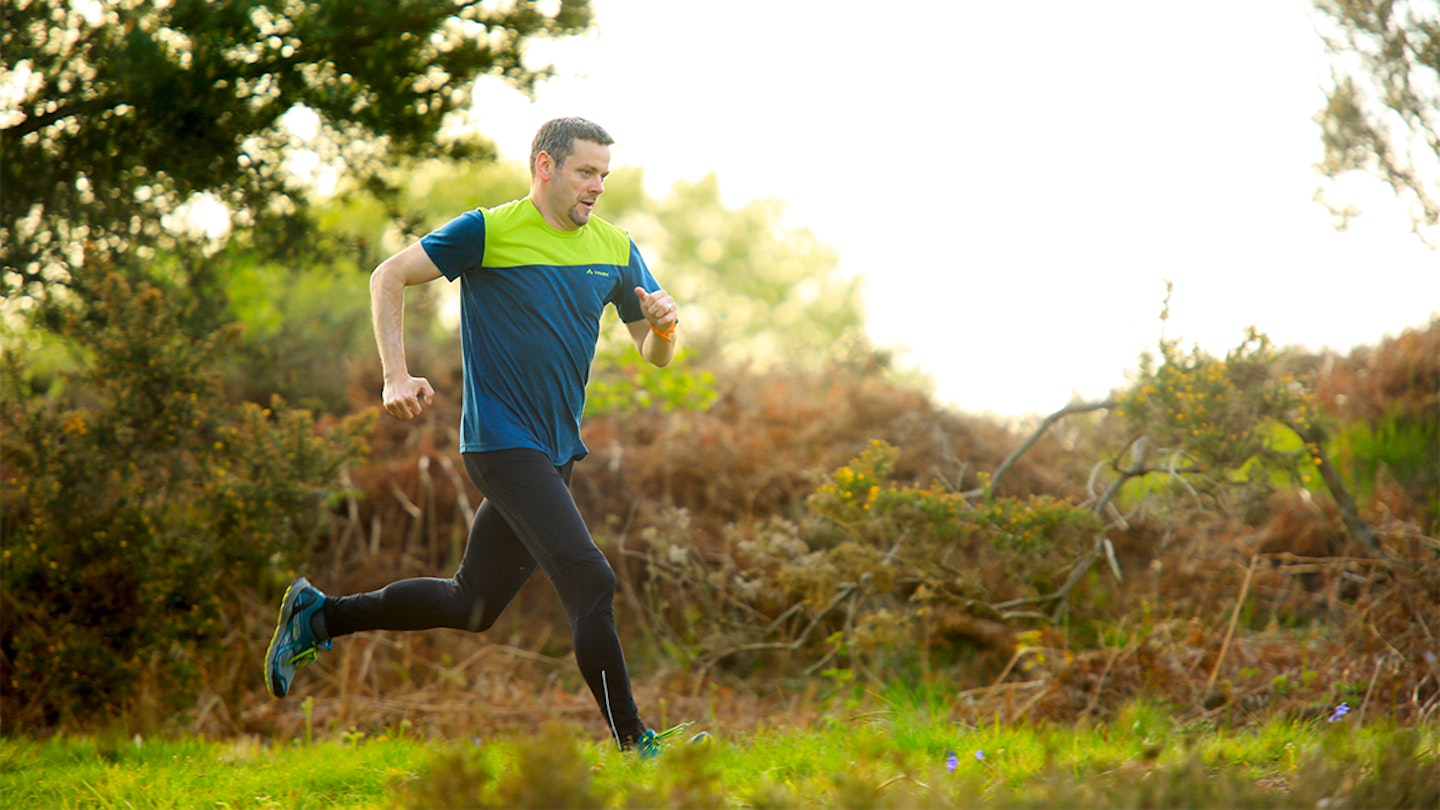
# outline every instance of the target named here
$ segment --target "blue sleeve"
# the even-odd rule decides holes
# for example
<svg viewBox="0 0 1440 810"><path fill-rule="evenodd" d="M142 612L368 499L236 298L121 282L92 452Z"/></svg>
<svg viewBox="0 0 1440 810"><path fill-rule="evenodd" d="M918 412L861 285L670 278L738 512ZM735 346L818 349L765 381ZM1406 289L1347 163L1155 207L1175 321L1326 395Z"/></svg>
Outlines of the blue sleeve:
<svg viewBox="0 0 1440 810"><path fill-rule="evenodd" d="M638 286L652 293L660 288L650 272L635 243L631 239L629 264L625 267L622 273L623 282L615 304L622 322L627 323L635 322L644 318L638 298L634 293L634 288Z"/></svg>
<svg viewBox="0 0 1440 810"><path fill-rule="evenodd" d="M482 267L486 232L484 216L478 209L463 213L421 239L422 248L446 278L453 281L467 271Z"/></svg>

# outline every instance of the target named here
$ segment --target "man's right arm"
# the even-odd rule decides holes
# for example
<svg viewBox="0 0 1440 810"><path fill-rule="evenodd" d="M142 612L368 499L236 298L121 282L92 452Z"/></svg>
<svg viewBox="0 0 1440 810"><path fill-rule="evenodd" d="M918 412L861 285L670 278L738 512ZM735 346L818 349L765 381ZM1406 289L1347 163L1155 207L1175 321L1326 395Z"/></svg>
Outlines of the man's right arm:
<svg viewBox="0 0 1440 810"><path fill-rule="evenodd" d="M427 283L441 277L441 272L418 241L382 262L371 275L370 284L373 324L384 375L383 404L387 411L398 418L409 419L419 414L424 406L433 402L434 390L426 378L410 376L405 356L403 318L405 287L413 285Z"/></svg>

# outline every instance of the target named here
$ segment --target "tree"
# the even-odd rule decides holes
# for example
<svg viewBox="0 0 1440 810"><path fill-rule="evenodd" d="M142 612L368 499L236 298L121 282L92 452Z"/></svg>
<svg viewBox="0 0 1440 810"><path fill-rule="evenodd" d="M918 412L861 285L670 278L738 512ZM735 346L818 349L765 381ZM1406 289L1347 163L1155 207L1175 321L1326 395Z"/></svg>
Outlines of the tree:
<svg viewBox="0 0 1440 810"><path fill-rule="evenodd" d="M640 210L621 211L615 221L628 228L662 274L672 293L685 302L685 339L697 350L712 349L726 361L767 363L778 361L811 366L869 351L863 336L864 319L858 279L838 276L836 254L806 229L785 229L781 224L782 205L774 199L754 200L734 210L724 206L717 178L711 175L694 182L678 182L663 202L641 201Z"/></svg>
<svg viewBox="0 0 1440 810"><path fill-rule="evenodd" d="M501 75L527 93L550 70L527 67L522 56L528 39L577 33L590 24L589 0L439 3L428 0L191 0L75 3L64 0L21 0L7 4L0 85L13 100L0 110L3 200L0 204L0 291L52 303L59 288L86 296L85 264L97 258L134 267L176 240L186 212L200 201L229 210L234 226L261 232L266 246L281 251L306 233L307 192L286 165L295 154L291 131L298 125L315 130L328 145L319 149L377 193L393 188L388 163L402 158L487 156L492 148L481 140L445 137L442 130L451 113L469 105L471 83L480 75ZM203 262L186 266L203 274Z"/></svg>
<svg viewBox="0 0 1440 810"><path fill-rule="evenodd" d="M1332 59L1332 83L1326 90L1326 105L1315 117L1320 126L1325 155L1317 170L1333 180L1352 170L1369 171L1384 181L1401 197L1413 195L1412 230L1433 248L1434 229L1440 225L1440 8L1430 0L1314 0L1320 31ZM1351 207L1337 208L1327 202L1341 226L1358 213Z"/></svg>

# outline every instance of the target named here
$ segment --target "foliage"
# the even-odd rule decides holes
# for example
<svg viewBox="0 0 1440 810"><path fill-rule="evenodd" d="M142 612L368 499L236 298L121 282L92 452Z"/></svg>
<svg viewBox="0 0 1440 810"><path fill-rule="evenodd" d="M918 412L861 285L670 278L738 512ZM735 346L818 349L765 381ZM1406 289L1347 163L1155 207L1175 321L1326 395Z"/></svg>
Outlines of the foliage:
<svg viewBox="0 0 1440 810"><path fill-rule="evenodd" d="M783 228L780 223L782 208L776 200L756 200L732 210L723 203L717 178L711 175L694 182L678 182L664 200L641 199L638 206L625 208L616 221L629 229L672 294L681 302L685 337L693 349L726 361L816 367L840 355L855 341L863 341L863 310L858 279L837 276L838 257L808 230Z"/></svg>
<svg viewBox="0 0 1440 810"><path fill-rule="evenodd" d="M1440 419L1408 420L1392 413L1373 423L1355 423L1336 435L1338 460L1358 483L1357 487L1362 498L1373 499L1384 494L1383 489L1400 481L1411 482L1408 488L1420 507L1406 509L1406 504L1395 504L1403 514L1414 514L1418 519L1427 512L1430 518L1421 522L1432 535L1436 532L1436 521L1440 516L1440 467L1436 457L1440 442ZM1423 501L1428 492L1429 503Z"/></svg>
<svg viewBox="0 0 1440 810"><path fill-rule="evenodd" d="M1315 117L1321 128L1324 158L1316 168L1332 181L1352 170L1374 173L1398 194L1413 199L1412 225L1416 235L1434 247L1434 231L1440 224L1440 12L1427 0L1314 0L1317 24L1332 59L1332 81L1326 89L1326 105ZM1359 212L1350 207L1331 209L1341 227Z"/></svg>
<svg viewBox="0 0 1440 810"><path fill-rule="evenodd" d="M686 410L705 410L717 400L716 379L712 372L695 370L683 357L660 369L644 361L631 346L622 346L596 356L597 377L588 385L586 399L586 413L592 416L607 414L629 414L654 408L661 411Z"/></svg>
<svg viewBox="0 0 1440 810"><path fill-rule="evenodd" d="M570 35L589 26L587 1L446 4L424 0L296 3L271 0L178 0L166 3L82 4L51 0L31 0L6 5L1 79L21 95L0 113L0 151L4 151L0 229L5 293L42 297L56 284L87 293L86 265L98 258L139 264L172 243L196 204L232 213L232 225L262 234L267 248L284 251L303 237L308 193L293 168L300 151L296 131L314 130L304 146L312 155L375 191L388 194L397 182L389 164L406 157L485 158L489 145L442 135L443 128L470 100L470 86L478 75L500 75L525 91L549 72L524 65L525 44L534 38Z"/></svg>
<svg viewBox="0 0 1440 810"><path fill-rule="evenodd" d="M1408 329L1373 346L1358 347L1347 356L1326 355L1315 362L1328 370L1317 378L1316 399L1336 427L1334 454L1362 497L1374 499L1386 511L1402 519L1414 521L1432 537L1440 533L1440 467L1436 454L1440 444L1440 363L1440 320L1433 320L1427 327Z"/></svg>
<svg viewBox="0 0 1440 810"><path fill-rule="evenodd" d="M1127 444L1109 463L1121 479L1159 476L1222 509L1255 510L1280 486L1293 482L1309 486L1316 465L1321 463L1319 416L1313 394L1293 372L1282 370L1282 356L1265 335L1249 328L1243 341L1221 360L1195 346L1188 354L1181 351L1178 340L1161 340L1158 357L1144 353L1133 384L1116 396L1116 411L1128 434Z"/></svg>
<svg viewBox="0 0 1440 810"><path fill-rule="evenodd" d="M226 317L244 330L219 366L229 398L265 404L276 395L300 407L337 416L350 414L353 376L357 364L373 362L375 351L370 323L369 292L365 273L354 254L337 243L300 267L267 259L237 239L211 258L211 263L224 277L224 298L229 305ZM322 241L340 242L331 234L321 232ZM417 314L427 310L421 305L415 307Z"/></svg>
<svg viewBox="0 0 1440 810"><path fill-rule="evenodd" d="M830 476L807 501L805 515L799 524L777 519L748 532L736 527L719 551L707 553L688 547L684 523L646 533L647 621L675 654L705 663L756 652L797 652L811 673L828 664L836 675L859 669L878 682L901 676L934 656L947 661L984 651L1006 634L997 623L999 601L1044 595L1057 587L1074 560L1102 528L1098 516L1045 494L1022 498L991 497L978 504L944 488L908 486L891 481L897 450L878 440Z"/></svg>
<svg viewBox="0 0 1440 810"><path fill-rule="evenodd" d="M1134 384L1119 397L1118 411L1136 434L1144 436L1144 445L1136 454L1143 457L1152 454L1168 459L1178 456L1178 461L1165 461L1168 467L1190 467L1214 477L1243 467L1253 460L1283 464L1290 460L1277 449L1273 426L1290 424L1307 425L1314 417L1314 404L1294 375L1274 373L1278 353L1266 336L1250 328L1242 342L1221 361L1195 346L1189 354L1182 353L1177 340L1161 340L1158 366L1154 355L1143 353Z"/></svg>
<svg viewBox="0 0 1440 810"><path fill-rule="evenodd" d="M197 688L196 666L240 608L241 594L270 586L276 569L301 559L324 520L338 466L359 456L370 418L362 415L319 431L311 414L283 406L230 405L221 397L214 368L234 340L233 329L200 335L185 333L180 302L153 286L132 287L116 274L102 284L100 304L88 319L71 316L63 331L81 355L76 368L62 374L42 394L19 352L5 351L0 419L3 426L4 535L3 703L8 727L78 720L125 705L147 676L166 675L166 701L184 706Z"/></svg>

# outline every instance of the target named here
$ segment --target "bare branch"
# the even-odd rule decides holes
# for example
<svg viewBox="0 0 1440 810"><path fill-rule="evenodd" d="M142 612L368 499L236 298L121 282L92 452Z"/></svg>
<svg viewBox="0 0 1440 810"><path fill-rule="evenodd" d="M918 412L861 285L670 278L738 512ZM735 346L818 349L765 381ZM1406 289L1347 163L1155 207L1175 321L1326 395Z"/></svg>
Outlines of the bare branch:
<svg viewBox="0 0 1440 810"><path fill-rule="evenodd" d="M1114 408L1117 402L1111 398L1101 402L1079 403L1067 406L1045 418L1029 438L1006 458L992 475L990 481L990 486L993 490L1019 457L1032 446L1059 420L1070 415Z"/></svg>

